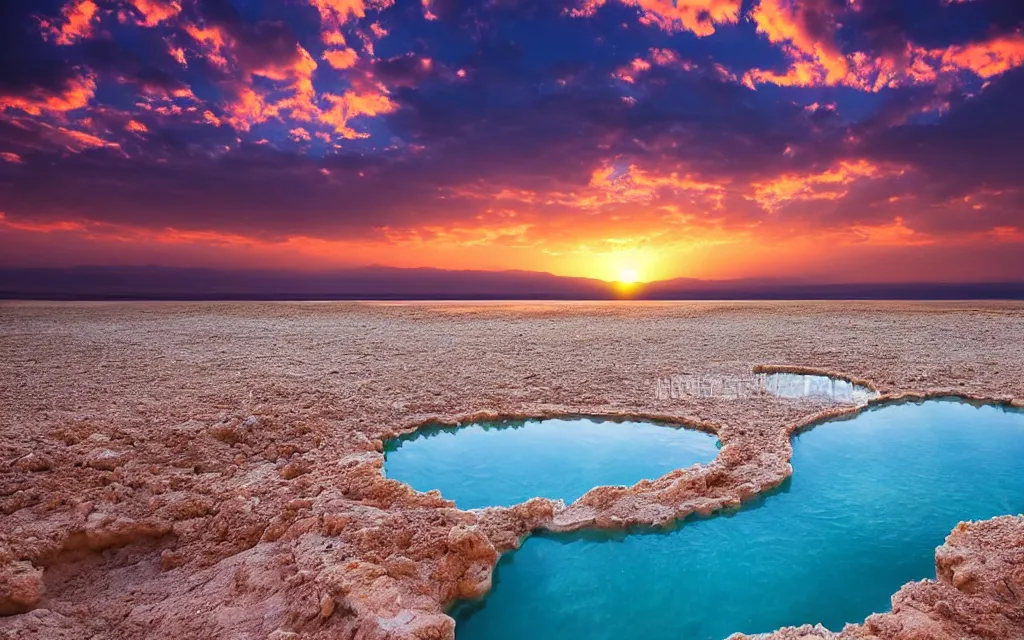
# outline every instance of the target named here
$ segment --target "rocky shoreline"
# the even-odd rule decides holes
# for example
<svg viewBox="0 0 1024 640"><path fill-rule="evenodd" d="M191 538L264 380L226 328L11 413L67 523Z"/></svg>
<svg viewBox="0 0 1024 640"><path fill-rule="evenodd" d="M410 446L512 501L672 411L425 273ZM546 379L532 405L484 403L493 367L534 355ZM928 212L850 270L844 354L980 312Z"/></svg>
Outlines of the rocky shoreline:
<svg viewBox="0 0 1024 640"><path fill-rule="evenodd" d="M1013 303L699 303L675 305L315 304L0 304L0 512L0 638L273 638L448 639L455 633L445 605L487 593L496 559L533 531L665 525L687 515L732 508L779 485L792 473L790 437L810 424L859 410L857 406L771 398L657 398L651 390L656 377L697 370L732 376L754 371L829 372L880 391L880 402L948 395L1020 405L1024 394L1024 305ZM421 494L381 475L383 441L427 423L577 414L652 418L716 432L724 446L716 460L629 487L597 487L569 506L539 498L515 507L462 512L435 493ZM893 609L836 633L813 627L777 630L770 638L1023 638L1024 634L1024 517L1003 517L957 527L936 554L937 579L907 584L893 598Z"/></svg>

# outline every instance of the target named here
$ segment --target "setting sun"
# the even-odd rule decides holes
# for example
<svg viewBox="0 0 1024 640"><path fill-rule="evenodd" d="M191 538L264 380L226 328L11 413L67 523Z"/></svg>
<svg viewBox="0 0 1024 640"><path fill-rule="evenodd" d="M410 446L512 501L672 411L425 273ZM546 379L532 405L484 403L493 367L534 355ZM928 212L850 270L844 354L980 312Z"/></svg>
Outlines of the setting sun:
<svg viewBox="0 0 1024 640"><path fill-rule="evenodd" d="M664 256L656 250L649 247L629 247L608 251L589 251L576 257L570 268L566 270L587 277L596 278L608 282L629 285L633 285L663 278L664 268Z"/></svg>
<svg viewBox="0 0 1024 640"><path fill-rule="evenodd" d="M638 271L634 268L623 268L619 273L617 279L618 282L626 284L632 284L638 282L639 278Z"/></svg>

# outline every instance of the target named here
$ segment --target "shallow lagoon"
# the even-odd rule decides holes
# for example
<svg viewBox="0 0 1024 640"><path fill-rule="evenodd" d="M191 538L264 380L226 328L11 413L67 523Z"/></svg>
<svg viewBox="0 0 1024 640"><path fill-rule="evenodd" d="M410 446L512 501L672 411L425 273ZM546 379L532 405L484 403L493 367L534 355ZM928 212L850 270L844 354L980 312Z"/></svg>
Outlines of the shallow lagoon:
<svg viewBox="0 0 1024 640"><path fill-rule="evenodd" d="M573 501L592 488L605 485L631 485L643 479L656 479L674 470L710 461L717 455L717 439L711 435L690 429L649 423L604 421L588 419L549 419L470 425L458 428L429 428L386 444L385 474L422 491L436 489L462 509L514 505L536 497Z"/></svg>
<svg viewBox="0 0 1024 640"><path fill-rule="evenodd" d="M722 639L734 632L767 632L783 626L819 622L834 630L890 608L890 596L908 581L934 577L934 550L959 521L1024 512L1024 413L951 401L879 406L850 419L822 424L794 439L794 475L781 489L732 515L689 520L671 532L622 534L597 532L534 536L499 562L494 590L482 601L456 605L457 640L561 639L574 636L592 639Z"/></svg>

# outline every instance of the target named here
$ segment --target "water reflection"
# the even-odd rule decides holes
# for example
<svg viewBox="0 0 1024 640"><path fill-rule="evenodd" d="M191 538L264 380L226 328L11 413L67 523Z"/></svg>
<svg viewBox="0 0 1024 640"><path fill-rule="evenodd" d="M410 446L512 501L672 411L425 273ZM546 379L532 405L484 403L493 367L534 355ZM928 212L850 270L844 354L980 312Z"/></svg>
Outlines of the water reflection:
<svg viewBox="0 0 1024 640"><path fill-rule="evenodd" d="M836 402L846 402L859 403L867 401L878 396L876 392L867 387L844 380L826 376L785 373L767 373L758 375L760 387L767 393L781 398L813 398L824 399Z"/></svg>

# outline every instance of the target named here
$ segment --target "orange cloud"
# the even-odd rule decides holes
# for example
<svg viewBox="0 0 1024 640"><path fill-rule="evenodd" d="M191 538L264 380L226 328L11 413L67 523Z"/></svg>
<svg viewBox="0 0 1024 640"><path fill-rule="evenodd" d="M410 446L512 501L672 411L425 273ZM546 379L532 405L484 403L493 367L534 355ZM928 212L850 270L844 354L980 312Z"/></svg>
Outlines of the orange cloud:
<svg viewBox="0 0 1024 640"><path fill-rule="evenodd" d="M753 199L767 211L773 211L790 202L813 200L837 200L846 196L850 185L859 180L879 177L901 171L897 169L884 169L865 160L842 161L822 173L799 174L793 173L783 175L771 181L751 184L754 190Z"/></svg>
<svg viewBox="0 0 1024 640"><path fill-rule="evenodd" d="M326 45L333 46L338 46L342 47L346 46L347 42L343 34L336 29L327 29L322 34L323 41Z"/></svg>
<svg viewBox="0 0 1024 640"><path fill-rule="evenodd" d="M478 220L478 224L456 225L429 225L418 227L400 229L388 227L381 228L381 232L389 242L399 245L426 245L439 244L458 247L476 247L515 246L522 247L534 245L527 237L532 227L528 224L500 223L486 219L486 215L484 220ZM500 212L500 216L514 218L514 214L510 216L507 212Z"/></svg>
<svg viewBox="0 0 1024 640"><path fill-rule="evenodd" d="M657 48L652 48L649 53L653 64L664 66L669 66L677 64L686 64L681 62L678 53L671 49Z"/></svg>
<svg viewBox="0 0 1024 640"><path fill-rule="evenodd" d="M363 0L310 0L310 4L317 9L323 22L335 25L343 24L350 19L360 19L366 16L366 8L367 3Z"/></svg>
<svg viewBox="0 0 1024 640"><path fill-rule="evenodd" d="M1008 226L999 226L992 229L990 233L998 242L1005 242L1024 243L1024 230L1018 227Z"/></svg>
<svg viewBox="0 0 1024 640"><path fill-rule="evenodd" d="M943 70L952 70L967 69L986 79L1005 72L1024 63L1024 33L1017 32L1012 34L999 36L987 41L952 47L940 52L935 52L941 59Z"/></svg>
<svg viewBox="0 0 1024 640"><path fill-rule="evenodd" d="M760 0L751 13L758 32L775 44L780 44L790 61L790 65L782 74L771 70L753 69L744 74L743 83L753 89L759 84L769 83L781 86L848 86L872 92L906 83L930 82L935 80L935 73L932 65L925 60L926 51L909 45L899 54L880 57L858 52L846 56L835 40L836 23L831 4L818 0L801 3L791 0Z"/></svg>
<svg viewBox="0 0 1024 640"><path fill-rule="evenodd" d="M71 153L78 153L91 148L107 148L121 150L121 144L107 140L100 136L110 132L99 129L94 121L90 118L82 118L77 122L75 127L53 124L43 121L32 122L30 119L12 118L7 121L12 125L24 129L28 129L31 122L31 131L54 147L59 148ZM7 162L20 163L22 159L18 153L7 153L2 157Z"/></svg>
<svg viewBox="0 0 1024 640"><path fill-rule="evenodd" d="M922 48L908 44L900 54L879 57L859 52L853 53L850 57L852 68L850 75L846 78L844 84L866 91L877 92L885 88L893 88L907 84L925 84L934 82L939 78L935 62L929 59L930 53Z"/></svg>
<svg viewBox="0 0 1024 640"><path fill-rule="evenodd" d="M206 56L214 65L222 70L227 71L229 68L224 52L227 45L227 36L222 30L216 27L203 28L193 24L186 24L184 27L185 32L196 41L205 46L205 52Z"/></svg>
<svg viewBox="0 0 1024 640"><path fill-rule="evenodd" d="M634 83L639 76L656 66L677 68L687 71L705 70L723 81L737 82L737 78L722 65L714 62L705 68L688 60L683 60L675 50L661 48L653 48L649 50L647 58L639 57L634 59L628 64L618 68L612 72L612 76L630 84Z"/></svg>
<svg viewBox="0 0 1024 640"><path fill-rule="evenodd" d="M76 40L91 37L93 30L93 23L98 13L98 6L91 0L73 0L62 9L62 23L58 28L44 22L44 27L49 27L50 34L54 36L57 44L64 45L73 44Z"/></svg>
<svg viewBox="0 0 1024 640"><path fill-rule="evenodd" d="M807 59L798 59L793 61L788 69L782 74L770 70L752 69L744 74L742 83L752 89L756 88L756 85L769 83L785 87L809 87L827 84L827 72L817 62Z"/></svg>
<svg viewBox="0 0 1024 640"><path fill-rule="evenodd" d="M641 8L641 21L647 24L655 25L665 31L672 32L684 30L699 36L708 36L714 34L716 24L734 24L738 22L742 2L738 0L628 0L628 4L633 4Z"/></svg>
<svg viewBox="0 0 1024 640"><path fill-rule="evenodd" d="M433 0L421 0L422 9L423 9L424 18L429 21L437 20L437 15L433 13L432 9L433 7Z"/></svg>
<svg viewBox="0 0 1024 640"><path fill-rule="evenodd" d="M340 33L340 27L350 21L360 20L366 16L368 10L382 10L392 6L395 0L309 0L310 5L317 9L321 18L323 40L326 44L335 45L344 44L344 39Z"/></svg>
<svg viewBox="0 0 1024 640"><path fill-rule="evenodd" d="M708 36L714 34L716 25L738 23L743 0L618 0L624 4L639 8L641 22L650 26L655 26L667 32L689 31L698 36ZM610 0L585 0L582 6L567 13L574 17L590 17Z"/></svg>
<svg viewBox="0 0 1024 640"><path fill-rule="evenodd" d="M242 78L228 86L229 99L223 104L224 115L219 119L242 131L248 131L255 124L286 116L302 122L320 122L330 125L342 137L350 139L368 137L351 128L348 123L353 118L390 113L397 108L387 95L386 89L368 77L357 78L358 85L341 95L331 94L318 95L313 83L313 77L318 65L306 49L296 43L295 56L261 61L261 66L244 68ZM356 64L359 56L355 50L344 45L345 39L337 27L348 18L364 16L367 9L379 9L390 6L390 0L366 2L359 0L312 0L325 21L324 40L342 47L325 51L322 58L335 69L350 69ZM203 47L208 58L225 71L240 60L251 59L229 31L215 24L202 27L190 23L184 27L186 32ZM270 90L253 81L257 77L281 84ZM368 32L374 36L388 33L374 23ZM329 104L327 108L321 108L319 97ZM281 91L289 92L283 97L277 97ZM370 47L372 42L364 42L364 47ZM372 37L359 32L361 38Z"/></svg>
<svg viewBox="0 0 1024 640"><path fill-rule="evenodd" d="M349 127L349 121L360 116L373 116L390 113L397 109L397 105L390 99L382 87L376 86L363 89L352 89L341 95L327 94L323 96L330 104L329 108L321 113L320 117L321 121L334 127L335 131L342 137L348 139L366 138L369 134L358 132Z"/></svg>
<svg viewBox="0 0 1024 640"><path fill-rule="evenodd" d="M203 111L203 119L217 127L221 126L222 122L215 114L208 110Z"/></svg>
<svg viewBox="0 0 1024 640"><path fill-rule="evenodd" d="M680 192L710 197L716 208L720 205L724 190L724 185L703 181L690 175L671 172L662 174L646 171L632 164L623 168L617 167L609 162L593 170L588 186L590 190L573 203L580 207L589 208L614 203L630 203L651 202L664 190L679 194Z"/></svg>
<svg viewBox="0 0 1024 640"><path fill-rule="evenodd" d="M180 3L176 0L128 0L129 4L140 14L141 18L138 24L148 27L154 27L179 15L182 9Z"/></svg>
<svg viewBox="0 0 1024 640"><path fill-rule="evenodd" d="M874 225L854 225L849 230L857 242L869 243L876 246L922 246L935 243L936 239L924 233L919 232L907 227L902 217L898 216L889 223Z"/></svg>
<svg viewBox="0 0 1024 640"><path fill-rule="evenodd" d="M92 134L81 131L61 127L57 127L54 131L53 137L62 139L65 147L68 151L77 152L81 151L87 148L102 147L116 148L120 149L119 143L109 142Z"/></svg>
<svg viewBox="0 0 1024 640"><path fill-rule="evenodd" d="M846 55L839 48L834 38L835 22L828 13L829 5L817 11L814 3L799 4L792 0L760 0L751 14L759 32L773 43L781 44L791 64L782 74L771 70L753 69L744 74L743 82L750 88L766 83L782 86L846 86L873 92L904 85L933 83L938 80L940 73L951 74L968 71L987 79L1024 64L1024 33L1018 32L994 37L986 41L935 49L927 49L909 43L901 50L880 56L859 51Z"/></svg>
<svg viewBox="0 0 1024 640"><path fill-rule="evenodd" d="M187 61L184 49L180 47L173 46L168 43L168 50L170 54L179 64L183 66L187 66Z"/></svg>
<svg viewBox="0 0 1024 640"><path fill-rule="evenodd" d="M136 120L130 120L125 126L126 130L131 132L142 133L148 132L148 127L144 124Z"/></svg>
<svg viewBox="0 0 1024 640"><path fill-rule="evenodd" d="M311 136L307 130L301 127L290 129L289 133L293 140L297 142L308 142L311 140Z"/></svg>
<svg viewBox="0 0 1024 640"><path fill-rule="evenodd" d="M41 222L16 221L9 219L0 211L0 228L44 234L57 233L78 233L82 239L92 241L126 243L189 244L207 244L221 247L262 245L267 248L272 243L264 243L257 239L235 234L201 230L181 230L169 227L158 229L152 229L84 220L60 220ZM293 244L290 239L284 244Z"/></svg>
<svg viewBox="0 0 1024 640"><path fill-rule="evenodd" d="M0 96L0 110L19 109L30 115L37 116L45 112L50 113L62 113L86 107L94 95L96 87L95 79L91 76L79 76L71 79L63 92L59 93L37 90L27 95L20 95Z"/></svg>
<svg viewBox="0 0 1024 640"><path fill-rule="evenodd" d="M358 54L354 49L348 48L343 49L329 50L324 52L323 59L327 61L330 66L336 69L341 70L350 68L355 65L358 59Z"/></svg>
<svg viewBox="0 0 1024 640"><path fill-rule="evenodd" d="M613 72L613 76L625 82L632 84L634 83L637 75L651 68L651 64L643 58L635 58L630 64L620 67Z"/></svg>
<svg viewBox="0 0 1024 640"><path fill-rule="evenodd" d="M221 121L226 122L236 129L242 131L249 131L252 125L266 121L279 115L279 111L273 103L266 99L264 95L256 91L250 86L243 86L237 89L233 100L224 105L225 114Z"/></svg>
<svg viewBox="0 0 1024 640"><path fill-rule="evenodd" d="M782 74L771 70L751 69L743 75L743 84L754 90L757 85L768 83L788 87L846 86L869 92L878 92L885 88L893 88L909 84L933 83L937 80L936 62L929 60L930 52L909 45L905 52L897 56L874 56L861 52L853 52L846 60L848 71L843 75L832 72L817 59L804 54L791 45L782 45L790 60L790 65Z"/></svg>
<svg viewBox="0 0 1024 640"><path fill-rule="evenodd" d="M49 223L41 223L19 222L8 220L4 213L0 211L0 226L12 229L40 233L48 233L56 231L82 231L86 227L81 223L69 221L61 221Z"/></svg>
<svg viewBox="0 0 1024 640"><path fill-rule="evenodd" d="M766 36L771 43L789 43L788 52L791 56L807 58L823 70L825 83L831 85L838 84L845 79L849 71L848 62L832 37L835 26L825 11L816 11L813 2L798 5L791 0L761 0L753 9L751 16L757 26L757 32ZM815 24L826 24L825 33L815 33L821 31L821 26L814 30L809 27L809 20L813 17Z"/></svg>
<svg viewBox="0 0 1024 640"><path fill-rule="evenodd" d="M267 60L260 66L244 69L242 80L233 87L234 97L223 106L226 112L224 120L237 129L248 131L252 125L286 114L298 120L309 121L317 118L319 114L313 82L313 75L318 65L309 53L300 45L296 43L294 54L286 60ZM215 25L203 27L188 23L184 29L192 38L204 46L207 57L216 65L227 71L230 67L228 60L235 57L236 41L226 30ZM252 78L257 76L280 83L282 90L289 91L290 95L277 99L270 99L264 91L256 88Z"/></svg>
<svg viewBox="0 0 1024 640"><path fill-rule="evenodd" d="M319 109L316 104L316 93L313 83L313 75L318 65L312 57L301 45L297 45L298 58L289 66L260 70L253 72L270 79L285 82L292 91L292 95L277 102L275 108L280 111L288 111L293 118L308 121L316 118L319 114Z"/></svg>

